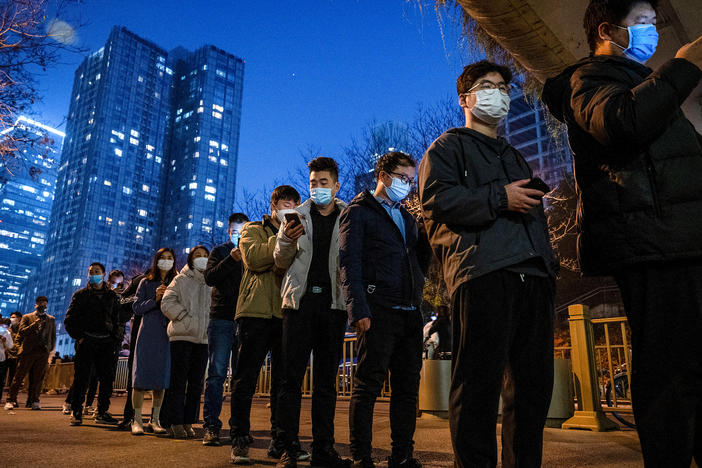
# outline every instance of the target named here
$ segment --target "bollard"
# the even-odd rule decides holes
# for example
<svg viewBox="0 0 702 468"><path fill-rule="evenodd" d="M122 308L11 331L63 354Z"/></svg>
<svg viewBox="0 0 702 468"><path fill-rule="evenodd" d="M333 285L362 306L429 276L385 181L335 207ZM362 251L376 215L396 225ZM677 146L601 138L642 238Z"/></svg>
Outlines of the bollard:
<svg viewBox="0 0 702 468"><path fill-rule="evenodd" d="M563 429L584 429L598 432L619 429L618 425L606 418L602 410L595 361L595 354L593 328L589 308L583 305L572 305L568 307L569 313L569 323L572 349L571 354L578 404L578 409L571 418L564 422L562 426Z"/></svg>

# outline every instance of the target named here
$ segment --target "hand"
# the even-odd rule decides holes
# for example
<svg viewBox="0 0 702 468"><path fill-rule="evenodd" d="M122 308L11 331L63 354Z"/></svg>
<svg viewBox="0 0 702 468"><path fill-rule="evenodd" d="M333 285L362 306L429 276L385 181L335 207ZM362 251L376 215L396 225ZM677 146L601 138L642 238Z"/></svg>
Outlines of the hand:
<svg viewBox="0 0 702 468"><path fill-rule="evenodd" d="M366 317L357 321L355 324L355 326L357 333L362 334L369 330L371 326L371 322L370 318Z"/></svg>
<svg viewBox="0 0 702 468"><path fill-rule="evenodd" d="M686 44L679 49L674 57L685 59L689 61L695 65L702 70L702 35L694 41Z"/></svg>
<svg viewBox="0 0 702 468"><path fill-rule="evenodd" d="M230 252L230 256L236 261L238 262L241 261L242 257L241 251L240 251L238 247L237 248L233 248Z"/></svg>
<svg viewBox="0 0 702 468"><path fill-rule="evenodd" d="M530 179L521 179L505 186L508 202L508 210L521 213L525 213L541 203L541 199L545 194L545 193L535 189L530 189L523 186L529 183Z"/></svg>
<svg viewBox="0 0 702 468"><path fill-rule="evenodd" d="M160 301L162 298L166 290L166 286L162 284L156 290L156 301Z"/></svg>
<svg viewBox="0 0 702 468"><path fill-rule="evenodd" d="M295 222L287 222L286 220L284 227L284 232L285 236L294 241L296 241L303 234L304 230L302 224Z"/></svg>

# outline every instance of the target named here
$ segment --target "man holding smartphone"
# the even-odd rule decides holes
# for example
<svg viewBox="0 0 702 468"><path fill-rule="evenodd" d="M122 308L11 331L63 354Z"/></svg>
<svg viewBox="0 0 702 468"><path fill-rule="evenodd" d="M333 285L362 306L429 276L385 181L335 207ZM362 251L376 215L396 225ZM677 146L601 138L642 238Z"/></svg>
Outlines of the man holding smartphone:
<svg viewBox="0 0 702 468"><path fill-rule="evenodd" d="M242 229L249 220L245 213L234 213L228 218L227 242L212 248L204 274L206 284L212 287L210 313L210 320L208 326L208 355L209 363L204 396L203 414L205 434L203 438L203 446L220 446L219 434L223 423L219 419L223 398L223 387L231 361L236 363L238 345L236 323L234 319L243 269L241 252L238 247Z"/></svg>
<svg viewBox="0 0 702 468"><path fill-rule="evenodd" d="M313 352L312 430L313 434L311 466L342 467L350 465L350 461L342 459L334 448L334 419L336 403L336 380L347 322L339 269L339 214L347 205L336 197L339 188L337 163L331 158L318 157L309 162L310 199L285 216L286 222L279 232L273 256L277 267L286 271L281 288L283 301L282 353L284 372L278 403L279 434L285 445L286 450L278 464L278 468L293 468L297 466L298 439L302 383L311 352Z"/></svg>
<svg viewBox="0 0 702 468"><path fill-rule="evenodd" d="M453 367L449 413L456 466L494 466L498 463L495 430L504 370L510 368L514 391L514 413L502 419L503 466L540 466L543 430L551 397L553 377L553 324L555 281L558 265L550 244L547 223L541 200L547 188L532 179L532 171L520 153L503 138L497 136L497 126L509 111L511 70L485 60L465 67L457 82L459 104L464 110L466 126L445 131L427 150L419 168L419 191L430 243L442 263L444 276L451 298L454 328Z"/></svg>

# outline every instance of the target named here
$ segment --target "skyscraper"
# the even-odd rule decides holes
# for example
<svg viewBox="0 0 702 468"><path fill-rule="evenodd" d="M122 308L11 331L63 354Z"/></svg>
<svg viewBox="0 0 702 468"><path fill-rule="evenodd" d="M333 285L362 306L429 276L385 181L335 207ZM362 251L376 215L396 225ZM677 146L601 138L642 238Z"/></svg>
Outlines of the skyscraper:
<svg viewBox="0 0 702 468"><path fill-rule="evenodd" d="M95 261L123 270L128 278L148 267L154 250L166 244L176 250L180 267L184 262L183 252L197 243L213 244L217 221L224 221L233 208L243 81L243 61L212 46L205 46L192 53L180 48L170 53L122 27L114 27L103 48L86 58L76 71L67 124L66 138L57 186L57 192L44 264L39 280L33 282L33 288L49 297L50 307L57 317L58 331L62 332L62 320L73 292L86 284L88 265Z"/></svg>
<svg viewBox="0 0 702 468"><path fill-rule="evenodd" d="M49 229L49 222L64 133L21 115L14 126L0 132L0 139L11 138L19 154L4 161L0 166L1 175L0 180L0 255L3 259L0 263L0 313L4 318L17 309L24 313L20 305L25 284L31 275L36 272L41 262Z"/></svg>
<svg viewBox="0 0 702 468"><path fill-rule="evenodd" d="M238 146L242 96L244 63L241 59L213 46L205 46L191 53L179 47L170 53L169 62L174 70L174 81L172 99L171 139L168 154L168 182L164 190L165 196L161 236L161 244L175 247L179 256L183 256L194 246L200 244L210 247L225 240L226 236L224 227L234 205L237 162L236 154Z"/></svg>

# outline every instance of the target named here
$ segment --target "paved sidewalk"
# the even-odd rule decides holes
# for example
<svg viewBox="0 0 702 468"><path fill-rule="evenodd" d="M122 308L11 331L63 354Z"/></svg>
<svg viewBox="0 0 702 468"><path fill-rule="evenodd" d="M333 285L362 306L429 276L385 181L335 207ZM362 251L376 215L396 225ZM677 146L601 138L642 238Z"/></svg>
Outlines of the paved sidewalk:
<svg viewBox="0 0 702 468"><path fill-rule="evenodd" d="M61 415L60 408L65 396L52 396L42 395L42 412L21 408L11 411L0 410L0 439L3 451L2 463L5 468L42 466L75 468L85 466L105 467L132 466L159 467L229 467L229 447L204 447L199 440L172 440L153 436L135 437L127 432L120 432L111 427L96 425L92 419L85 419L82 427L69 427L69 416ZM545 429L544 467L601 467L622 468L643 466L636 432L628 429L607 433ZM417 420L416 455L426 467L449 467L454 465L447 421L433 418ZM251 451L252 458L256 460L256 466L275 466L275 460L267 458L269 415L266 399L255 399L252 412L252 429L256 441ZM377 403L374 425L374 456L377 461L386 460L390 450L389 407L387 403ZM342 455L349 456L348 435L348 401L339 401L336 424L338 449ZM311 439L310 400L304 399L301 421L301 440L307 448ZM112 401L112 414L119 418L125 397L114 397ZM229 401L224 406L222 418L226 428L229 415ZM150 410L150 402L146 401L144 411L146 415ZM24 395L20 395L19 401L24 404Z"/></svg>

